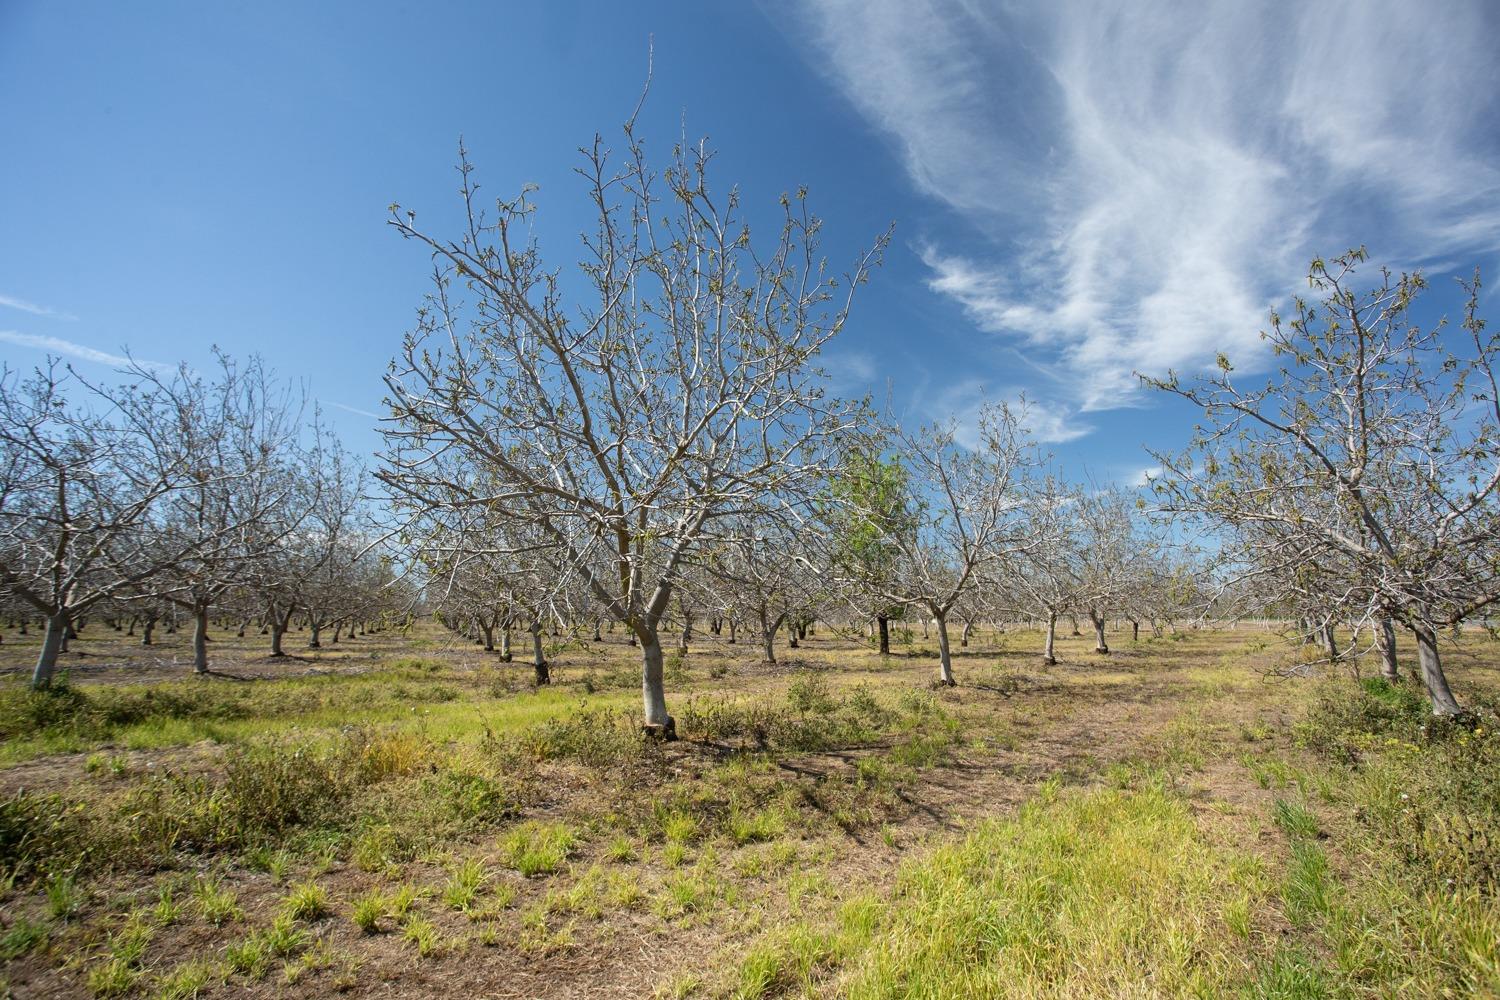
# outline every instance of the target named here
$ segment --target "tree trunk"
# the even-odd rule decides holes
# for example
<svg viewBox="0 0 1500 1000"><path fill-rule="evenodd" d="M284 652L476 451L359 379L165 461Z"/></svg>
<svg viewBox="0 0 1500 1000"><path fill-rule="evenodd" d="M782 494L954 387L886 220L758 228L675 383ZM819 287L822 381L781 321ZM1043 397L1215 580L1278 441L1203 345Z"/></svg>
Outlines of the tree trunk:
<svg viewBox="0 0 1500 1000"><path fill-rule="evenodd" d="M774 650L774 637L784 619L784 615L773 620L764 614L761 616L762 630L763 650L765 662L773 664L777 663Z"/></svg>
<svg viewBox="0 0 1500 1000"><path fill-rule="evenodd" d="M1131 619L1130 623L1132 627L1132 642L1137 642L1139 638L1139 632L1140 624L1138 620Z"/></svg>
<svg viewBox="0 0 1500 1000"><path fill-rule="evenodd" d="M596 618L593 624L593 641L602 642L601 625L600 619Z"/></svg>
<svg viewBox="0 0 1500 1000"><path fill-rule="evenodd" d="M1380 619L1376 629L1376 641L1380 651L1382 675L1387 682L1394 684L1401 682L1395 643L1395 631L1392 619L1387 615Z"/></svg>
<svg viewBox="0 0 1500 1000"><path fill-rule="evenodd" d="M957 685L953 675L946 614L940 613L935 616L937 625L940 659L939 684L950 687Z"/></svg>
<svg viewBox="0 0 1500 1000"><path fill-rule="evenodd" d="M269 616L269 623L271 628L272 642L272 650L271 655L275 657L282 657L286 655L283 648L283 638L289 626L292 610L288 609L284 614L280 615L273 613Z"/></svg>
<svg viewBox="0 0 1500 1000"><path fill-rule="evenodd" d="M729 635L727 641L728 644L737 644L736 623L734 619L731 617L728 621Z"/></svg>
<svg viewBox="0 0 1500 1000"><path fill-rule="evenodd" d="M308 644L309 648L321 648L320 636L322 625L320 620L315 619L310 622L312 633Z"/></svg>
<svg viewBox="0 0 1500 1000"><path fill-rule="evenodd" d="M511 625L507 622L502 629L501 638L500 655L502 662L511 662L513 658L511 639Z"/></svg>
<svg viewBox="0 0 1500 1000"><path fill-rule="evenodd" d="M685 614L682 629L679 635L678 645L678 649L683 652L687 652L692 635L692 616Z"/></svg>
<svg viewBox="0 0 1500 1000"><path fill-rule="evenodd" d="M643 667L642 682L643 708L647 731L668 741L676 739L675 720L668 714L665 700L664 685L663 656L657 632L653 629L642 629L639 636Z"/></svg>
<svg viewBox="0 0 1500 1000"><path fill-rule="evenodd" d="M1433 715L1449 717L1460 715L1462 710L1448 686L1442 667L1435 630L1424 622L1411 627L1416 638L1419 662L1423 681L1433 704Z"/></svg>
<svg viewBox="0 0 1500 1000"><path fill-rule="evenodd" d="M482 621L481 626L483 637L483 647L486 652L494 652L494 627L492 623L483 623Z"/></svg>
<svg viewBox="0 0 1500 1000"><path fill-rule="evenodd" d="M890 655L890 643L889 620L887 615L882 614L877 617L879 640L879 653L882 655Z"/></svg>
<svg viewBox="0 0 1500 1000"><path fill-rule="evenodd" d="M61 613L47 618L43 642L33 673L32 690L43 690L49 688L52 682L58 656L62 649L68 626L66 615Z"/></svg>
<svg viewBox="0 0 1500 1000"><path fill-rule="evenodd" d="M1091 613L1090 616L1094 629L1096 638L1096 647L1095 652L1107 655L1110 651L1105 636L1105 619L1101 616Z"/></svg>
<svg viewBox="0 0 1500 1000"><path fill-rule="evenodd" d="M208 670L208 660L207 649L208 607L204 605L195 609L193 640L194 670L195 674L205 674Z"/></svg>
<svg viewBox="0 0 1500 1000"><path fill-rule="evenodd" d="M153 639L153 633L158 619L153 616L144 619L142 631L141 646L148 646L152 645Z"/></svg>
<svg viewBox="0 0 1500 1000"><path fill-rule="evenodd" d="M542 639L543 630L540 621L535 621L530 628L533 650L533 662L536 685L543 685L550 684L550 670L544 655Z"/></svg>
<svg viewBox="0 0 1500 1000"><path fill-rule="evenodd" d="M1076 614L1070 614L1069 617L1071 624L1071 636L1081 636L1081 632Z"/></svg>
<svg viewBox="0 0 1500 1000"><path fill-rule="evenodd" d="M1044 661L1048 666L1056 664L1055 651L1055 642L1057 617L1056 613L1049 613L1047 620L1044 653Z"/></svg>
<svg viewBox="0 0 1500 1000"><path fill-rule="evenodd" d="M1332 662L1337 662L1340 658L1332 624L1326 621L1318 628L1318 636L1319 642L1328 658Z"/></svg>
<svg viewBox="0 0 1500 1000"><path fill-rule="evenodd" d="M972 629L972 622L965 621L961 634L960 646L967 649Z"/></svg>

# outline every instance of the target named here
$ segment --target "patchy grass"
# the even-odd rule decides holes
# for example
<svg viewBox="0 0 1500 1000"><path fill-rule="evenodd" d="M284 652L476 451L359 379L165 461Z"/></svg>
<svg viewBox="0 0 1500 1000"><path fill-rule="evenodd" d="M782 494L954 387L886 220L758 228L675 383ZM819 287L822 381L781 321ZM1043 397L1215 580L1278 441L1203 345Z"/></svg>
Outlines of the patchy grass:
<svg viewBox="0 0 1500 1000"><path fill-rule="evenodd" d="M1454 680L1477 714L1465 727L1438 726L1404 686L1267 678L1297 654L1267 632L1187 630L1156 640L1112 636L1109 659L1090 654L1091 637L1060 637L1057 666L1042 665L1036 631L979 632L954 656L959 688L932 688L934 646L915 622L890 658L820 627L777 667L759 663L759 649L704 635L670 665L680 743L643 741L634 715L639 662L618 633L601 643L552 636L555 685L536 691L523 664L504 665L425 626L406 639L363 637L291 662L266 662L251 642L215 633L214 656L234 677L188 678L170 664L175 636L147 654L88 629L75 677L44 697L0 684L0 993L183 997L224 994L465 996L504 981L525 994L754 997L1166 996L1335 997L1500 994L1500 915L1495 906L1500 745L1489 697L1500 648L1480 634L1463 638ZM0 658L26 653L8 634Z"/></svg>

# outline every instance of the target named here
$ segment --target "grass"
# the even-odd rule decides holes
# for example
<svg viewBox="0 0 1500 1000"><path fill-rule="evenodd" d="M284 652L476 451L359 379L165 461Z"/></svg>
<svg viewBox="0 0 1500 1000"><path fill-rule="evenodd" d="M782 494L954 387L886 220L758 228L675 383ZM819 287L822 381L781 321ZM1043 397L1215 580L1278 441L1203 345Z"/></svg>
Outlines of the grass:
<svg viewBox="0 0 1500 1000"><path fill-rule="evenodd" d="M1287 652L1265 635L1186 630L1160 642L1114 637L1108 663L1088 656L1091 637L1061 637L1057 668L1038 663L1036 633L1016 628L1002 636L983 631L955 659L959 688L931 689L932 640L915 639L886 659L841 636L812 635L782 669L761 668L757 649L704 638L673 667L672 699L682 743L645 743L631 714L638 674L618 636L590 649L559 636L553 688L530 690L525 669L423 637L419 659L391 644L381 659L318 658L322 674L139 684L127 674L76 682L40 699L0 687L0 767L67 749L82 756L36 761L48 779L0 797L0 990L44 970L73 992L174 998L229 991L419 995L480 990L520 955L543 973L531 991L587 992L574 970L629 962L643 942L680 942L657 953L655 995L717 997L1275 996L1500 995L1500 754L1483 670L1454 670L1479 724L1434 730L1420 700L1401 687L1262 678ZM1463 643L1474 663L1500 667L1500 648L1478 633ZM216 656L240 649L216 633Z"/></svg>
<svg viewBox="0 0 1500 1000"><path fill-rule="evenodd" d="M379 930L380 921L390 912L390 904L385 895L376 889L356 899L352 905L351 918L354 924L365 934L373 934Z"/></svg>
<svg viewBox="0 0 1500 1000"><path fill-rule="evenodd" d="M315 921L327 915L331 911L326 891L314 883L308 882L294 886L282 902L282 912L292 920L305 921Z"/></svg>
<svg viewBox="0 0 1500 1000"><path fill-rule="evenodd" d="M527 877L553 874L561 869L578 841L577 832L566 823L528 821L508 831L500 840L499 846L504 863Z"/></svg>

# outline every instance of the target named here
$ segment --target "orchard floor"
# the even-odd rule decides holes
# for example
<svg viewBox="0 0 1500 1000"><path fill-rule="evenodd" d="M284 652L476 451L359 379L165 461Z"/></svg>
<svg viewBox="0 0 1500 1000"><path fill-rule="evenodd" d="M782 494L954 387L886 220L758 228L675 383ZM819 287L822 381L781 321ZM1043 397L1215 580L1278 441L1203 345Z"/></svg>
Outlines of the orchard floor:
<svg viewBox="0 0 1500 1000"><path fill-rule="evenodd" d="M980 633L954 657L958 688L935 688L935 642L917 638L888 657L824 629L765 665L756 647L702 634L668 664L668 696L684 739L644 745L631 721L640 709L635 651L620 641L550 641L553 684L534 690L527 663L508 663L433 627L349 638L315 651L293 632L287 658L268 658L264 637L213 632L211 675L192 677L187 636L162 634L150 649L93 624L64 659L71 717L20 694L37 641L6 630L0 653L7 703L0 760L0 859L12 869L0 900L0 997L164 996L635 997L1290 996L1497 995L1497 945L1489 922L1456 944L1387 941L1412 959L1390 969L1350 953L1348 920L1382 921L1366 888L1383 877L1360 850L1363 802L1344 765L1306 749L1296 735L1312 701L1347 677L1316 679L1293 669L1299 650L1258 626L1141 639L1111 633L1112 654L1092 653L1092 638L1060 636L1057 666L1042 665L1037 632ZM1448 652L1455 684L1464 695L1497 688L1500 644L1475 635ZM1488 894L1462 917L1437 914L1437 923L1492 917ZM335 793L302 781L303 763L325 769Z"/></svg>

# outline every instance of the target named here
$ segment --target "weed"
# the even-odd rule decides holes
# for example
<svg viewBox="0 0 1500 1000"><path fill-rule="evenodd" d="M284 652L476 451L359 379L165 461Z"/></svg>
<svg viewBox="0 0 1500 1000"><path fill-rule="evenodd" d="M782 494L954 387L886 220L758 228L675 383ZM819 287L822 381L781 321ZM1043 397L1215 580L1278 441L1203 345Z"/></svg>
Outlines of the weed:
<svg viewBox="0 0 1500 1000"><path fill-rule="evenodd" d="M415 945L420 956L429 957L437 953L443 947L438 930L430 921L418 916L412 916L405 922L402 937L408 942Z"/></svg>
<svg viewBox="0 0 1500 1000"><path fill-rule="evenodd" d="M577 843L577 834L572 828L561 822L547 822L529 821L514 828L501 838L499 845L506 864L528 877L553 873L561 868Z"/></svg>
<svg viewBox="0 0 1500 1000"><path fill-rule="evenodd" d="M617 863L629 863L637 860L638 854L633 841L628 837L622 834L614 837L605 848L605 854L608 859Z"/></svg>
<svg viewBox="0 0 1500 1000"><path fill-rule="evenodd" d="M82 909L84 901L84 892L73 873L51 875L43 882L49 915L55 920L68 921Z"/></svg>
<svg viewBox="0 0 1500 1000"><path fill-rule="evenodd" d="M389 912L390 904L384 895L378 891L371 891L354 900L351 920L366 934L372 934L378 932L380 920Z"/></svg>
<svg viewBox="0 0 1500 1000"><path fill-rule="evenodd" d="M160 926L165 927L173 925L180 919L181 911L181 906L176 900L173 887L169 884L164 884L158 888L158 899L153 911L154 918Z"/></svg>
<svg viewBox="0 0 1500 1000"><path fill-rule="evenodd" d="M326 916L330 911L327 893L323 888L312 882L307 882L294 886L282 902L282 913L292 920L313 921Z"/></svg>
<svg viewBox="0 0 1500 1000"><path fill-rule="evenodd" d="M1319 829L1316 816L1303 805L1287 799L1276 798L1273 808L1273 816L1276 823L1288 837L1309 839L1317 837Z"/></svg>
<svg viewBox="0 0 1500 1000"><path fill-rule="evenodd" d="M219 973L214 964L203 960L190 960L179 965L157 979L153 995L154 1000L195 1000L215 979L219 978Z"/></svg>
<svg viewBox="0 0 1500 1000"><path fill-rule="evenodd" d="M472 858L464 861L453 869L443 891L443 898L452 908L462 911L468 911L473 904L489 876L481 862Z"/></svg>
<svg viewBox="0 0 1500 1000"><path fill-rule="evenodd" d="M219 879L215 877L199 878L195 886L194 892L200 915L211 924L219 926L229 921L239 919L242 915L236 896L232 891L224 887Z"/></svg>
<svg viewBox="0 0 1500 1000"><path fill-rule="evenodd" d="M16 918L9 928L0 936L0 963L13 961L45 943L48 939L49 932L46 926L22 916Z"/></svg>

